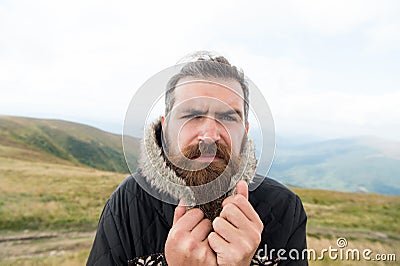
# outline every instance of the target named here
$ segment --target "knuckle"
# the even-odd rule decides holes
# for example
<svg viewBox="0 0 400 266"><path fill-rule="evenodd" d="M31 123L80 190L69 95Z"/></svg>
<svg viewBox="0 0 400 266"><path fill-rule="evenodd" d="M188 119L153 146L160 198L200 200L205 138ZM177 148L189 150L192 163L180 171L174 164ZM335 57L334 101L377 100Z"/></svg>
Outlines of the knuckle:
<svg viewBox="0 0 400 266"><path fill-rule="evenodd" d="M253 233L252 231L251 237L249 242L248 242L250 250L251 251L259 245L261 241L261 234L257 233L259 232L254 231Z"/></svg>
<svg viewBox="0 0 400 266"><path fill-rule="evenodd" d="M198 252L194 253L198 247L198 243L192 239L188 239L186 242L185 248L189 253L190 255L194 254L198 254L196 253Z"/></svg>
<svg viewBox="0 0 400 266"><path fill-rule="evenodd" d="M207 240L208 242L211 247L214 246L216 239L216 233L214 232L212 232L208 235Z"/></svg>
<svg viewBox="0 0 400 266"><path fill-rule="evenodd" d="M202 209L197 208L193 208L192 211L194 213L197 215L202 216L203 214L204 213L200 210Z"/></svg>
<svg viewBox="0 0 400 266"><path fill-rule="evenodd" d="M213 229L216 231L217 231L223 227L223 218L219 217L216 217L213 222L212 225Z"/></svg>
<svg viewBox="0 0 400 266"><path fill-rule="evenodd" d="M202 260L204 260L208 257L210 250L209 252L209 248L208 248L204 245L202 245L200 249L199 247L199 254Z"/></svg>
<svg viewBox="0 0 400 266"><path fill-rule="evenodd" d="M223 211L228 212L228 213L234 211L235 207L236 206L232 203L228 203L223 209Z"/></svg>
<svg viewBox="0 0 400 266"><path fill-rule="evenodd" d="M236 195L235 196L235 201L238 203L242 203L247 202L247 200L243 195L239 194L238 194Z"/></svg>
<svg viewBox="0 0 400 266"><path fill-rule="evenodd" d="M199 225L203 227L211 229L212 228L212 224L210 220L208 219L203 219Z"/></svg>
<svg viewBox="0 0 400 266"><path fill-rule="evenodd" d="M257 229L253 229L253 230L250 231L252 232L249 232L250 239L253 241L251 242L258 245L261 241L261 234Z"/></svg>
<svg viewBox="0 0 400 266"><path fill-rule="evenodd" d="M264 225L260 219L257 221L257 228L260 233L264 230Z"/></svg>
<svg viewBox="0 0 400 266"><path fill-rule="evenodd" d="M261 241L261 234L257 233L259 234L256 234L256 238L255 238L257 246Z"/></svg>
<svg viewBox="0 0 400 266"><path fill-rule="evenodd" d="M198 208L194 208L189 211L191 216L195 219L198 220L202 219L204 217L204 213Z"/></svg>
<svg viewBox="0 0 400 266"><path fill-rule="evenodd" d="M218 217L216 218L221 217L226 217L227 213L226 208L226 206L224 206L221 211ZM216 217L214 220L215 222Z"/></svg>
<svg viewBox="0 0 400 266"><path fill-rule="evenodd" d="M241 196L238 201L238 205L241 206L251 208L253 209L252 205L250 203L245 197Z"/></svg>
<svg viewBox="0 0 400 266"><path fill-rule="evenodd" d="M253 253L254 249L256 248L253 243L249 242L243 242L238 251L237 254L240 254L240 256L236 258L238 260L245 256L247 256L252 253Z"/></svg>
<svg viewBox="0 0 400 266"><path fill-rule="evenodd" d="M250 242L247 250L249 254L250 253L254 252L254 251L259 245L261 241L261 237L260 236L256 236L251 243Z"/></svg>
<svg viewBox="0 0 400 266"><path fill-rule="evenodd" d="M223 217L231 217L236 211L236 206L232 203L227 203L229 204L225 205L221 212L220 216Z"/></svg>
<svg viewBox="0 0 400 266"><path fill-rule="evenodd" d="M178 241L182 239L184 239L184 237L185 233L183 231L179 230L176 229L178 228L175 228L171 230L169 236L170 234L170 238L174 240Z"/></svg>
<svg viewBox="0 0 400 266"><path fill-rule="evenodd" d="M228 196L228 197L224 199L223 204L227 204L233 201L234 196L230 195L232 196Z"/></svg>
<svg viewBox="0 0 400 266"><path fill-rule="evenodd" d="M208 236L208 240L211 240L209 239L214 240L216 236L216 233L215 232L211 232Z"/></svg>

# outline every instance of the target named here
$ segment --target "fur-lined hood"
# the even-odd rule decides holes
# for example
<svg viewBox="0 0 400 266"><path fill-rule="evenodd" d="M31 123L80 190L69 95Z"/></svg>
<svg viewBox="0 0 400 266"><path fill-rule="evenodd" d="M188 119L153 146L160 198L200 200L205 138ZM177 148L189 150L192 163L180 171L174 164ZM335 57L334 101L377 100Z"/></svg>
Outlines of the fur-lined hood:
<svg viewBox="0 0 400 266"><path fill-rule="evenodd" d="M139 164L142 174L153 189L151 189L153 196L160 199L166 197L160 196L166 194L174 200L176 204L181 198L185 200L186 205L191 206L197 205L193 192L190 187L186 186L184 180L178 176L175 171L168 166L165 160L161 146L161 120L158 119L147 129L141 144L141 151ZM245 180L248 184L252 181L256 171L257 161L255 157L255 151L253 142L248 139L240 156L241 160L238 173L231 179L230 189L227 193L228 196L234 194L236 183L240 180ZM159 195L154 195L155 192Z"/></svg>

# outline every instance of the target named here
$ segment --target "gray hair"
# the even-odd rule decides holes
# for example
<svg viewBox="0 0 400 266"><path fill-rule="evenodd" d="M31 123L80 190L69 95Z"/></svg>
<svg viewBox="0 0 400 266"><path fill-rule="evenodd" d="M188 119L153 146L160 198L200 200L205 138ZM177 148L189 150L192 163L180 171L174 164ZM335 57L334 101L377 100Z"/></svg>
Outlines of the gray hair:
<svg viewBox="0 0 400 266"><path fill-rule="evenodd" d="M234 66L232 66L226 58L222 56L213 57L208 54L204 55L201 55L197 60L185 64L179 73L173 76L168 82L165 97L165 115L168 115L174 105L175 99L174 93L176 86L181 79L188 77L190 77L202 79L213 78L232 79L238 81L243 91L244 101L244 118L246 123L248 121L249 101L249 90L243 71L239 70Z"/></svg>

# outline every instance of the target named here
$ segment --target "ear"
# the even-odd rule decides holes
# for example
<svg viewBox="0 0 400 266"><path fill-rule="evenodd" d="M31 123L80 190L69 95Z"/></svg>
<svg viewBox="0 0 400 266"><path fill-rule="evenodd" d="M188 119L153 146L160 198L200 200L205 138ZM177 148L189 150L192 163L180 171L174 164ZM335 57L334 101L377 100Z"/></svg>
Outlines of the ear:
<svg viewBox="0 0 400 266"><path fill-rule="evenodd" d="M161 121L163 129L164 128L165 118L165 116L161 116Z"/></svg>
<svg viewBox="0 0 400 266"><path fill-rule="evenodd" d="M161 122L163 134L165 137L165 120L166 120L165 116L161 116Z"/></svg>
<svg viewBox="0 0 400 266"><path fill-rule="evenodd" d="M247 122L245 123L246 135L248 135L249 127L249 123Z"/></svg>

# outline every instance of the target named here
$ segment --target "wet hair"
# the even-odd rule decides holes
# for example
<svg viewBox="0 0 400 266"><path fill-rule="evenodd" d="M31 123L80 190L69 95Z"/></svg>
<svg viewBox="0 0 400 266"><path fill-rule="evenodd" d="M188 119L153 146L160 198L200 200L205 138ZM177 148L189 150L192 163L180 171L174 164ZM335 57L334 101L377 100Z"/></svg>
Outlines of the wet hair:
<svg viewBox="0 0 400 266"><path fill-rule="evenodd" d="M181 79L188 77L196 78L199 79L216 78L227 80L236 80L240 85L243 91L244 101L244 119L246 123L248 121L249 101L249 89L245 79L243 71L238 69L234 66L232 66L226 58L222 56L213 56L208 52L199 52L192 55L191 57L196 57L197 60L186 63L178 74L174 75L168 82L165 97L165 115L168 115L172 109L175 101L175 97L174 93L176 86Z"/></svg>

